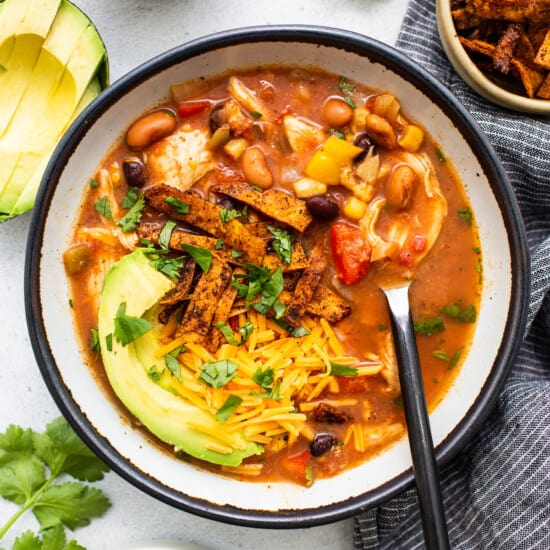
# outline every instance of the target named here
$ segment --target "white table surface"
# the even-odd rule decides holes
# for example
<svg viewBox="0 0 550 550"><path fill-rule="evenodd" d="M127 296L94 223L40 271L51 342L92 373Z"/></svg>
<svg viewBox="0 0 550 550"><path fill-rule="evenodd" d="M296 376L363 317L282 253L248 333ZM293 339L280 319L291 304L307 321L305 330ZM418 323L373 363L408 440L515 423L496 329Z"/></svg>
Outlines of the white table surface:
<svg viewBox="0 0 550 550"><path fill-rule="evenodd" d="M407 5L406 0L231 0L204 0L199 2L170 0L72 0L94 20L105 42L109 55L112 82L146 60L182 43L206 34L232 28L266 24L316 24L341 28L361 33L389 44L395 44ZM329 525L305 529L272 531L227 525L198 517L168 506L139 491L114 473L109 473L101 485L114 505L105 515L73 533L78 542L89 549L120 549L140 541L157 540L189 541L209 549L258 549L267 550L350 549L352 545L352 519ZM0 432L12 423L42 431L47 423L60 414L44 384L31 349L26 326L23 285L25 250L31 215L27 214L0 225ZM26 513L0 543L0 547L10 548L16 535L28 528L36 530L37 524L32 514ZM0 499L0 525L17 509L10 503Z"/></svg>

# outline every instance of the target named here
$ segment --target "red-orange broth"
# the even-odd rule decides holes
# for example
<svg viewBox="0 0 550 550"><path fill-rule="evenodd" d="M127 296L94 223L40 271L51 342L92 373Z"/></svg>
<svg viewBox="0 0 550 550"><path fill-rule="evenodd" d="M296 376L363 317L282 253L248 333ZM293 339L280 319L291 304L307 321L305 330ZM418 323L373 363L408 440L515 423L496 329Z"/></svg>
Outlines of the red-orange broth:
<svg viewBox="0 0 550 550"><path fill-rule="evenodd" d="M265 162L254 160L271 173L272 183L258 180L266 188L285 191L301 202L317 192L337 205L338 215L327 220L312 219L304 231L298 231L247 206L247 217L239 216L243 226L268 222L292 234L308 256L316 244L324 263L309 285L324 287L351 308L349 315L330 325L347 357L348 375L332 376L318 396L311 393L327 373L327 366L310 369L306 384L287 401L295 413L304 415L294 434L278 427L251 437L264 447L263 455L246 458L243 467L221 467L225 473L255 481L288 480L306 485L361 463L404 434L404 424L386 304L377 284L393 272L412 272L414 279L411 291L413 317L419 325L418 344L428 405L432 410L445 395L466 353L474 330L481 289L480 244L468 200L449 160L414 118L415 113L401 113L398 98L320 70L273 67L232 74L173 87L173 98L157 109L171 109L176 133L201 131L207 140L206 149L212 162L191 186L198 197L229 210L243 211L243 202L208 190L213 186L247 182L242 158L248 148L257 147ZM140 244L133 230L125 232L116 224L129 210L121 204L130 187L122 165L128 157L145 166L146 186L138 188L138 194L171 178L150 164L151 157L168 154L167 137L145 146L129 147L123 136L106 155L92 181L85 183L83 200L77 214L73 241L64 258L71 285L71 296L78 335L86 348L86 361L110 398L114 400L100 357L91 347L91 335L97 326L98 299L107 268ZM433 172L448 210L435 243L421 262L429 229L421 224L430 222L432 203L426 197L418 164L413 172L412 189L401 191L409 197L387 198L389 182L397 167L421 156ZM316 151L323 150L331 135L348 143L358 143L371 157L379 156L367 181L356 173L365 159L340 160L339 170L348 170L348 184L320 182L305 174ZM342 264L336 265L334 243L329 239L334 225L344 223L362 235L368 261L363 260L358 273L342 273ZM367 239L361 213L382 197L386 202L376 218L376 233L386 239L397 221L404 230L414 226L397 245L378 244L378 249ZM285 379L282 369L273 371L271 394L248 377L247 384L231 381L220 391L262 401L260 406L277 405L276 382ZM201 345L247 350L251 340L232 346L209 319L209 334L192 337ZM163 344L172 341L190 300L188 296L173 313L167 312ZM160 229L172 216L145 206L140 223L152 230ZM241 329L247 314L242 312L224 320L234 340L245 339ZM285 284L291 296L304 269L285 274ZM298 320L297 326L319 327L320 320L310 312ZM272 308L261 321L261 329L269 331L274 313ZM181 172L196 170L192 157L180 168ZM354 366L363 366L370 374L349 375ZM298 137L290 135L286 124L298 123ZM373 261L373 251L386 250L387 256ZM262 231L261 238L273 247L273 236ZM233 77L240 88L228 90L228 77ZM306 177L302 189L294 183ZM242 251L231 252L235 262ZM179 218L177 226L186 229L186 224ZM328 346L328 357L338 355ZM405 138L412 127L412 142ZM314 300L305 288L307 302ZM104 208L108 202L112 220ZM256 343L255 350L269 344ZM255 184L251 189L266 193ZM331 98L333 109L325 107ZM301 343L308 335L294 339ZM185 350L177 357L184 361ZM204 229L194 233L208 234Z"/></svg>

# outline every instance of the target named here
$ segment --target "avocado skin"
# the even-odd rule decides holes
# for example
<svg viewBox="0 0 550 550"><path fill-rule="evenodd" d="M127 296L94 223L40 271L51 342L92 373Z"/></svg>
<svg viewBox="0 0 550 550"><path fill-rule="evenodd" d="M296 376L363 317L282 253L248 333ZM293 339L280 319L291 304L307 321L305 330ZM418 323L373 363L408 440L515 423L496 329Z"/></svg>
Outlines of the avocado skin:
<svg viewBox="0 0 550 550"><path fill-rule="evenodd" d="M135 350L140 338L124 347L113 337L111 352L106 347L106 337L114 332L114 320L119 304L126 301L126 315L140 317L153 307L168 290L175 284L151 265L145 249L138 249L117 262L108 272L100 299L98 329L102 357L106 373L114 392L130 412L153 434L178 450L182 450L192 456L212 463L236 467L246 457L263 452L262 446L246 441L237 433L240 448L228 454L220 454L205 447L212 438L192 428L188 423L199 424L217 432L221 428L213 416L153 381L147 372L153 365L144 365ZM145 355L141 351L141 356L156 357L155 349L149 349ZM146 341L152 346L159 346L157 339L150 338ZM162 357L157 359L157 366L160 371L164 366Z"/></svg>

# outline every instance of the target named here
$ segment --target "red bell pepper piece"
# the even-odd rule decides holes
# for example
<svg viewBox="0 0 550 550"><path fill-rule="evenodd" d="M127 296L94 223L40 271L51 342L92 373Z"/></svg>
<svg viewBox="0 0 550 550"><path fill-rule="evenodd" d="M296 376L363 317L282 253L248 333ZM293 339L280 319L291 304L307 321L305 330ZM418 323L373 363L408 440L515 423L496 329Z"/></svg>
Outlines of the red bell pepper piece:
<svg viewBox="0 0 550 550"><path fill-rule="evenodd" d="M305 450L295 455L285 457L282 461L282 465L287 472L293 479L302 484L308 486L312 484L312 471L310 461L311 463L312 455L307 447Z"/></svg>
<svg viewBox="0 0 550 550"><path fill-rule="evenodd" d="M331 227L330 236L331 248L337 272L337 277L345 283L350 285L358 282L367 274L370 266L371 253L371 249L370 245L359 228L343 222L337 222Z"/></svg>
<svg viewBox="0 0 550 550"><path fill-rule="evenodd" d="M210 108L212 104L210 101L204 100L193 100L189 101L185 101L178 104L178 113L181 117L185 117L200 113Z"/></svg>

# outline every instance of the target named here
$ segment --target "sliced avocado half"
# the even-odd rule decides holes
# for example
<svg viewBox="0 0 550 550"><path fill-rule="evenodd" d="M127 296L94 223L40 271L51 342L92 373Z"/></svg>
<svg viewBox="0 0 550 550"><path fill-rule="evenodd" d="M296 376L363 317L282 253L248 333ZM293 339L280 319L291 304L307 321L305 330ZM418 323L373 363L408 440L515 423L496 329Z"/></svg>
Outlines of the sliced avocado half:
<svg viewBox="0 0 550 550"><path fill-rule="evenodd" d="M0 188L0 222L22 213L32 208L41 177L53 149L72 120L93 98L89 95L95 91L95 98L108 83L108 63L104 44L96 29L83 12L66 0L4 0L0 18L0 50L0 56L6 60L0 71ZM9 20L3 18L6 13L16 14ZM16 25L13 21L21 21Z"/></svg>
<svg viewBox="0 0 550 550"><path fill-rule="evenodd" d="M113 336L115 316L121 303L126 303L126 316L143 317L175 283L154 268L145 249L138 249L117 262L108 272L100 299L98 329L102 357L106 373L114 392L131 413L159 439L195 457L212 463L233 466L239 465L245 457L264 452L261 446L244 440L240 434L236 435L237 448L228 454L217 453L207 447L212 437L190 426L198 424L215 433L221 429L214 416L169 390L165 379L163 384L156 383L148 374L153 364L163 371L164 358L157 355L160 344L154 336L155 329L123 347ZM109 339L112 345L109 351L106 343Z"/></svg>

